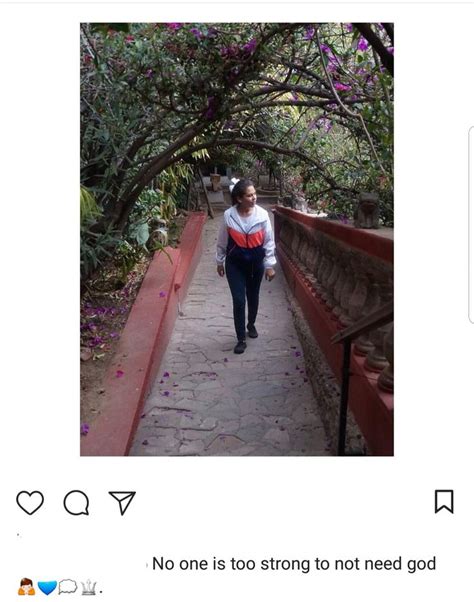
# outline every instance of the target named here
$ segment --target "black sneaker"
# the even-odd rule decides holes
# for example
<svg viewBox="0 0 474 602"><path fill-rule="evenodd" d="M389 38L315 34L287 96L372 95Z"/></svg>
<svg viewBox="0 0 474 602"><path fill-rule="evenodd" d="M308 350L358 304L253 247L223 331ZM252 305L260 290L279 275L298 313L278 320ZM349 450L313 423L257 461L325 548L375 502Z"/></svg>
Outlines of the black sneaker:
<svg viewBox="0 0 474 602"><path fill-rule="evenodd" d="M245 350L246 349L246 345L245 341L239 341L235 347L234 348L234 353L238 354L242 354Z"/></svg>
<svg viewBox="0 0 474 602"><path fill-rule="evenodd" d="M258 337L258 333L254 325L249 325L251 324L247 325L248 336L251 338L256 338Z"/></svg>

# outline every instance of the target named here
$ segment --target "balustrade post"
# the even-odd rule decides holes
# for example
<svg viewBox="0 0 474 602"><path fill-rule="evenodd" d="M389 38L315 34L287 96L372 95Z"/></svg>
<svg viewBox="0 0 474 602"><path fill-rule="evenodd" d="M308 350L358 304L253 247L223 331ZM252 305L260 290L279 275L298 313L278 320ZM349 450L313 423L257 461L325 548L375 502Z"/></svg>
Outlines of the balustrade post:
<svg viewBox="0 0 474 602"><path fill-rule="evenodd" d="M376 372L381 372L388 364L384 351L384 338L389 329L389 325L377 329L370 333L370 342L374 345L374 349L369 352L363 365L369 370ZM383 283L380 287L381 303L384 304L390 301L393 296L393 291L391 283Z"/></svg>
<svg viewBox="0 0 474 602"><path fill-rule="evenodd" d="M394 374L393 370L394 366L394 351L393 328L393 321L391 326L384 339L384 351L388 364L381 373L378 378L378 386L384 391L392 393L394 389Z"/></svg>

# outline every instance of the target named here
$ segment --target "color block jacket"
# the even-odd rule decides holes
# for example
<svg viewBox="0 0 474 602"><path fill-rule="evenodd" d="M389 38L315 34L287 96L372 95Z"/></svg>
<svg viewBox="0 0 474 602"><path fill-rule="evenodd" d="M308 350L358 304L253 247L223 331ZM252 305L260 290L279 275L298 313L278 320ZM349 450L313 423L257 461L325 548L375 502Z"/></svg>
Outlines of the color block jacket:
<svg viewBox="0 0 474 602"><path fill-rule="evenodd" d="M226 259L239 262L250 263L263 261L264 268L273 267L276 263L274 238L270 219L267 211L256 204L253 212L248 218L241 218L235 205L224 212L224 218L218 233L216 257L217 264L223 264Z"/></svg>

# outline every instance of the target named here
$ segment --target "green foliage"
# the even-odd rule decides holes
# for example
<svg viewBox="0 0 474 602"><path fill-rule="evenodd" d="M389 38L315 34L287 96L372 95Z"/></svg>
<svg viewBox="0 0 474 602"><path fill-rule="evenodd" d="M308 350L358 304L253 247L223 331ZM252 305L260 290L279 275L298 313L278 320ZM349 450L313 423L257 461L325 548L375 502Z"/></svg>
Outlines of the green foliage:
<svg viewBox="0 0 474 602"><path fill-rule="evenodd" d="M93 228L96 220L85 220L81 226L80 237L81 241L80 250L80 263L81 281L87 280L93 273L103 265L105 261L111 258L115 249L121 238L119 234L110 228L104 232L95 232Z"/></svg>
<svg viewBox="0 0 474 602"><path fill-rule="evenodd" d="M216 24L141 23L81 25L81 182L96 193L97 203L103 210L102 222L128 224L127 241L139 245L145 238L153 216L171 222L178 207L185 207L187 187L196 163L209 157L209 148L218 151L241 174L256 177L263 166L293 182L302 179L302 190L313 207L325 203L341 214L362 190L377 192L382 200L385 224L393 221L393 79L361 35L348 24L220 23ZM372 29L386 48L392 47L383 27L373 24ZM257 142L253 148L241 141ZM147 199L152 185L154 198Z"/></svg>
<svg viewBox="0 0 474 602"><path fill-rule="evenodd" d="M96 200L93 194L88 190L82 186L80 188L80 220L82 225L85 221L90 221L98 217L101 215L101 211L97 204Z"/></svg>

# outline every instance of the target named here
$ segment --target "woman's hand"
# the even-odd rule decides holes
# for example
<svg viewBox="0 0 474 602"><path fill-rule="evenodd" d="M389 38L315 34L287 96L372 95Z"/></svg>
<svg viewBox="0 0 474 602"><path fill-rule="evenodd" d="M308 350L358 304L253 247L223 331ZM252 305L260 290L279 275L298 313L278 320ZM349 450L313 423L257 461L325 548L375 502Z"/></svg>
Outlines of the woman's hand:
<svg viewBox="0 0 474 602"><path fill-rule="evenodd" d="M225 274L224 266L223 264L219 264L218 266L217 264L217 272L219 276L223 277Z"/></svg>
<svg viewBox="0 0 474 602"><path fill-rule="evenodd" d="M271 281L275 276L275 270L272 268L270 267L265 269L265 278L266 280Z"/></svg>

